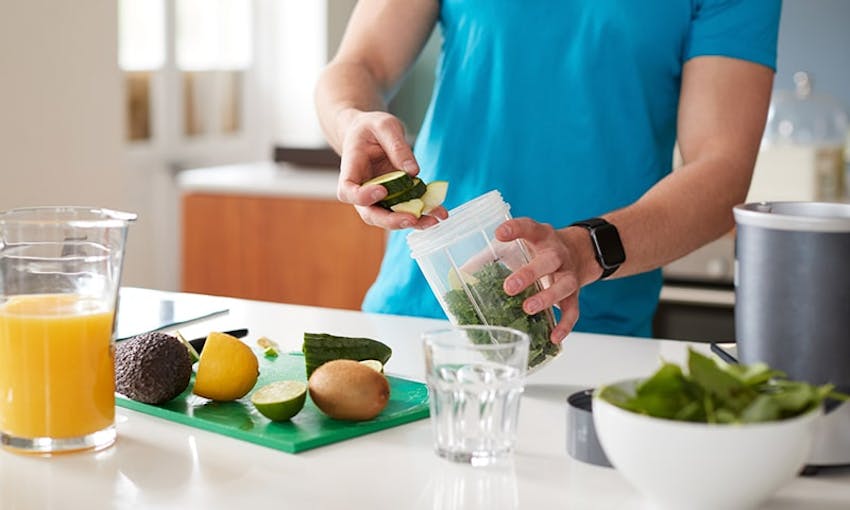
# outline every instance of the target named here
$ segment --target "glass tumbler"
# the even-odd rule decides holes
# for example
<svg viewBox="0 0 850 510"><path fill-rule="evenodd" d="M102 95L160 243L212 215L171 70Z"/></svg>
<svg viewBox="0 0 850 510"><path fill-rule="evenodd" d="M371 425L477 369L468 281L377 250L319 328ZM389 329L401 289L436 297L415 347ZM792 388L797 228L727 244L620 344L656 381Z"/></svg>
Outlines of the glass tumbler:
<svg viewBox="0 0 850 510"><path fill-rule="evenodd" d="M529 343L529 334L509 328L490 326L460 326L440 330L425 332L423 336L424 354L435 450L438 455L450 460L475 465L488 465L510 455L515 446L520 399L524 389Z"/></svg>
<svg viewBox="0 0 850 510"><path fill-rule="evenodd" d="M118 292L128 226L136 217L133 213L78 207L36 207L0 212L0 445L15 452L44 454L105 448L115 441L113 332Z"/></svg>

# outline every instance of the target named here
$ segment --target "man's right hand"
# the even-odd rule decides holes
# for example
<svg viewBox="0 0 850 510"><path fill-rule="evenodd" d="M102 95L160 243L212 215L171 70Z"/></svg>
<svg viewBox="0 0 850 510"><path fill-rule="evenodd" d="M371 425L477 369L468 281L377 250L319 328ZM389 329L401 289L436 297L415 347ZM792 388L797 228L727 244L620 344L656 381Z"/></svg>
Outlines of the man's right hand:
<svg viewBox="0 0 850 510"><path fill-rule="evenodd" d="M426 228L447 217L446 209L440 206L429 214L416 219L412 214L391 212L375 204L388 194L382 185L361 186L362 183L374 177L399 169L413 176L418 175L419 167L405 137L404 126L398 118L388 113L379 111L366 112L350 108L339 112L339 119L346 128L342 140L340 177L338 183L337 196L340 201L353 204L365 223L388 229Z"/></svg>

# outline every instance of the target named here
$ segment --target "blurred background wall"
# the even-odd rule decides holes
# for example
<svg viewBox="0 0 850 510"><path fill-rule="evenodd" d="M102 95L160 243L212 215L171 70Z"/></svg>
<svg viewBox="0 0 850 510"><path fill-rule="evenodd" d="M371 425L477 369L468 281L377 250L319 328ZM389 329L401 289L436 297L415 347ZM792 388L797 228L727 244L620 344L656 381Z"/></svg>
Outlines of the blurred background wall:
<svg viewBox="0 0 850 510"><path fill-rule="evenodd" d="M82 204L135 210L142 217L131 233L125 278L127 284L173 289L177 288L178 262L176 225L179 212L172 183L174 168L229 162L203 151L185 152L185 159L141 165L125 141L125 83L118 65L118 11L116 0L0 0L0 173L0 209L29 205ZM355 0L253 0L264 17L258 26L274 33L260 36L258 46L273 48L264 53L265 68L256 75L265 83L259 96L250 98L247 111L256 113L261 124L238 157L246 159L268 159L273 145L288 140L308 146L323 143L312 113L312 81L323 63L334 53ZM800 69L811 73L817 91L837 97L850 109L850 0L784 0L775 88L792 89L791 75ZM437 35L429 43L408 80L390 106L406 123L410 132L415 133L428 102L440 43ZM298 27L298 33L274 27Z"/></svg>

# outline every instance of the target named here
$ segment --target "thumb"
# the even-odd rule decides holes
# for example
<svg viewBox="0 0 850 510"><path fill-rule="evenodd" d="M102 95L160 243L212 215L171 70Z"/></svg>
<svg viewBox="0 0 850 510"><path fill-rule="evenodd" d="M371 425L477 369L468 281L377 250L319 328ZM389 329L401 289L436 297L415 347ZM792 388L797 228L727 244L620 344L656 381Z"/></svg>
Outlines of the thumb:
<svg viewBox="0 0 850 510"><path fill-rule="evenodd" d="M415 159L410 145L405 138L403 125L397 119L393 119L397 122L387 123L387 129L378 130L375 135L387 156L391 164L411 175L416 175L419 171L419 166Z"/></svg>

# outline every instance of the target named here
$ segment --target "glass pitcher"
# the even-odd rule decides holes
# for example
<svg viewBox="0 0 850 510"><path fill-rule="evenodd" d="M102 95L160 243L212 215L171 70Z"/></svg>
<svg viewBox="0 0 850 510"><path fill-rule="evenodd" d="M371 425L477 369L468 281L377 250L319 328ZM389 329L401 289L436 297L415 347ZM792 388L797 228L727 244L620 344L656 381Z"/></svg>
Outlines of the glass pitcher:
<svg viewBox="0 0 850 510"><path fill-rule="evenodd" d="M109 210L78 207L35 207L0 212L0 446L17 452L45 454L79 450L99 450L112 444L116 436L114 425L114 376L113 331L128 225L137 218L135 214Z"/></svg>

